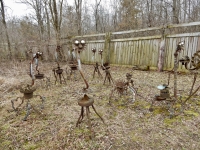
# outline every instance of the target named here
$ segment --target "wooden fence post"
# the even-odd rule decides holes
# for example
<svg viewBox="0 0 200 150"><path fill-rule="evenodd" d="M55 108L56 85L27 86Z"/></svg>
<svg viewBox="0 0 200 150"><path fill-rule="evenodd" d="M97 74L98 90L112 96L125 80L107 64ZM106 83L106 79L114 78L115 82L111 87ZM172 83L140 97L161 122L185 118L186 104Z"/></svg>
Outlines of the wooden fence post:
<svg viewBox="0 0 200 150"><path fill-rule="evenodd" d="M104 60L107 60L105 62L111 63L110 62L110 46L111 36L111 32L107 32L109 33L106 33L105 38L104 48L105 54Z"/></svg>
<svg viewBox="0 0 200 150"><path fill-rule="evenodd" d="M162 36L160 45L159 54L158 67L158 71L161 72L163 71L164 64L165 54L165 28L160 29L162 30Z"/></svg>

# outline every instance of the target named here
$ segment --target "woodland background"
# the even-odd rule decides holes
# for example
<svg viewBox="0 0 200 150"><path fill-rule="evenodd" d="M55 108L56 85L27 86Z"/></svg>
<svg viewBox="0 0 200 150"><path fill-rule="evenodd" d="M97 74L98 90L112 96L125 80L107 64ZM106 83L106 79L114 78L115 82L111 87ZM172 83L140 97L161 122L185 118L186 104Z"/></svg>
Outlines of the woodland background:
<svg viewBox="0 0 200 150"><path fill-rule="evenodd" d="M2 48L2 43L6 44L10 53L8 58L12 59L12 54L11 50L13 46L17 50L17 46L23 43L28 52L32 43L48 43L46 44L53 43L50 41L56 41L54 45L60 45L60 40L65 39L70 39L71 37L92 34L121 31L141 29L151 27L165 26L169 24L178 24L183 23L196 22L200 20L200 0L147 0L143 1L137 0L96 0L92 1L82 0L67 1L61 0L17 0L14 2L26 4L31 11L28 15L18 18L7 13L9 6L4 5L4 0L0 0L1 5L0 10L0 42Z"/></svg>

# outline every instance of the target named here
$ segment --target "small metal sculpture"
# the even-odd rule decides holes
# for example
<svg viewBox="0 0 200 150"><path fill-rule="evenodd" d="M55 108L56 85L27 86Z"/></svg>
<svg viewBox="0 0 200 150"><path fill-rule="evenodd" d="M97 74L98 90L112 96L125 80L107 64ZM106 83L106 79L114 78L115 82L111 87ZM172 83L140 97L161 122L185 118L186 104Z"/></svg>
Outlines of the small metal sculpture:
<svg viewBox="0 0 200 150"><path fill-rule="evenodd" d="M94 111L102 121L104 124L104 121L102 117L98 114L93 104L94 103L94 99L90 98L88 95L84 94L83 98L82 98L78 101L78 105L81 106L81 113L76 124L76 128L78 125L79 124L80 124L84 117L84 106L86 109L86 115L88 119L88 125L90 130L91 136L92 137L91 121L90 120L90 112L89 108L91 105Z"/></svg>
<svg viewBox="0 0 200 150"><path fill-rule="evenodd" d="M97 72L99 77L103 77L102 76L99 70L99 65L97 61L94 66L93 79L94 77L96 72ZM95 58L96 48L94 48L92 49L93 55L93 60L95 63ZM101 56L102 56L102 55L101 54Z"/></svg>
<svg viewBox="0 0 200 150"><path fill-rule="evenodd" d="M75 40L74 42L75 48L75 52L76 50L77 55L78 69L81 75L81 76L83 79L86 85L86 87L82 89L85 91L89 88L89 85L87 81L84 76L81 66L80 54L84 49L86 45L86 44L85 40L82 40L78 41L80 40Z"/></svg>
<svg viewBox="0 0 200 150"><path fill-rule="evenodd" d="M128 89L132 92L133 96L132 102L134 102L136 98L136 94L137 92L135 88L134 87L133 81L132 79L132 75L129 73L127 73L126 76L126 81L120 80L116 81L114 88L111 92L110 98L111 99L115 91L121 96L122 95L126 93L127 95L127 91ZM110 104L110 99L109 101Z"/></svg>
<svg viewBox="0 0 200 150"><path fill-rule="evenodd" d="M41 108L39 109L43 109L44 108L43 103L44 105L44 97L43 97L39 95L33 95L33 92L37 89L34 87L33 86L35 82L35 79L42 79L44 78L44 74L40 74L38 68L38 58L42 56L42 53L40 52L38 52L34 54L33 53L33 57L30 63L30 76L32 79L32 84L30 85L26 85L28 86L22 87L20 88L20 92L23 93L23 97L17 97L16 99L12 100L11 101L12 107L14 111L18 114L19 110L19 107L23 104L25 99L27 100L26 109L26 114L23 120L25 121L30 114L30 110L32 109L41 115L43 115L42 113L31 104L30 103L30 99L36 97L38 97L39 96L41 100ZM33 63L35 60L37 74L35 76L34 74L33 67ZM15 102L19 100L20 99L21 99L21 103L16 107L15 106Z"/></svg>
<svg viewBox="0 0 200 150"><path fill-rule="evenodd" d="M57 65L57 67L52 69L52 70L54 74L54 76L56 80L55 81L55 85L57 81L57 77L59 77L60 83L61 85L62 83L62 77L64 81L66 84L66 81L62 73L63 73L63 68L62 70L59 64L59 61L58 56L60 53L60 51L61 47L59 46L57 46L55 53L55 57Z"/></svg>

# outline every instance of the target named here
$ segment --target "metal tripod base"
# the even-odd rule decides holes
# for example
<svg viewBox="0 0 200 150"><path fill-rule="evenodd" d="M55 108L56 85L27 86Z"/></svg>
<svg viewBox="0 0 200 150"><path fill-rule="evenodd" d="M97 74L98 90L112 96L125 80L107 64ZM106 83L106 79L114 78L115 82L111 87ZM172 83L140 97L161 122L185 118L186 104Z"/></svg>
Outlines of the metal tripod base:
<svg viewBox="0 0 200 150"><path fill-rule="evenodd" d="M90 132L91 138L93 137L91 126L90 113L89 107L91 106L82 106L81 107L81 113L76 124L76 128L78 125L78 123L79 125L82 121L84 117L84 107L86 108L86 115L88 120L88 124ZM103 119L97 112L94 106L92 105L94 104L91 105L94 111L102 121L105 125L105 123Z"/></svg>
<svg viewBox="0 0 200 150"><path fill-rule="evenodd" d="M41 100L40 110L41 108L41 110L44 109L44 97L43 97L39 95L33 95L32 97L28 98L24 97L26 96L22 97L17 97L16 99L12 100L11 101L12 106L13 110L14 110L18 116L19 111L19 107L23 104L25 99L27 99L26 108L26 114L24 118L23 117L23 121L26 121L31 112L31 108L32 109L39 114L39 115L44 116L42 113L42 112L35 108L36 107L30 104L30 99L33 98L37 97L39 96ZM19 100L17 99L21 99L21 102L16 108L15 105L14 103L17 101Z"/></svg>

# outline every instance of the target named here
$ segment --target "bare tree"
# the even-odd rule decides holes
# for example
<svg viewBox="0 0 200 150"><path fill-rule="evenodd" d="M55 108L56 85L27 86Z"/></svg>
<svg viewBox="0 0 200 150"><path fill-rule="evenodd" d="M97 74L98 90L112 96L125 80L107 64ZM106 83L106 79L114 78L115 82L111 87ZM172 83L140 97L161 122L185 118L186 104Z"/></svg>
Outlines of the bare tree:
<svg viewBox="0 0 200 150"><path fill-rule="evenodd" d="M7 25L5 16L4 1L2 0L0 0L1 7L0 8L2 18L2 22L4 26L6 34L7 44L8 44L8 48L10 55L9 53L9 58L12 59L12 55L11 48L10 39L9 38Z"/></svg>
<svg viewBox="0 0 200 150"><path fill-rule="evenodd" d="M94 12L95 22L95 29L97 33L98 31L99 18L98 9L101 2L101 0L98 0L100 1L95 0Z"/></svg>
<svg viewBox="0 0 200 150"><path fill-rule="evenodd" d="M51 14L52 23L54 28L54 30L56 34L57 47L58 46L60 46L60 41L61 33L60 29L61 31L62 16L63 0L55 1L57 0L49 0L49 7Z"/></svg>
<svg viewBox="0 0 200 150"><path fill-rule="evenodd" d="M173 22L174 24L178 24L179 22L179 10L180 4L180 0L173 0L173 8L172 6L173 12Z"/></svg>
<svg viewBox="0 0 200 150"><path fill-rule="evenodd" d="M82 0L75 0L75 4L76 16L76 21L77 27L78 35L81 35L82 30L81 32L82 24Z"/></svg>
<svg viewBox="0 0 200 150"><path fill-rule="evenodd" d="M45 9L44 11L45 6L44 4L44 0L18 0L18 4L19 3L25 4L29 6L33 9L35 14L32 16L36 21L38 25L39 34L40 36L40 40L43 40L44 38L44 15Z"/></svg>

